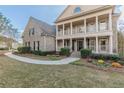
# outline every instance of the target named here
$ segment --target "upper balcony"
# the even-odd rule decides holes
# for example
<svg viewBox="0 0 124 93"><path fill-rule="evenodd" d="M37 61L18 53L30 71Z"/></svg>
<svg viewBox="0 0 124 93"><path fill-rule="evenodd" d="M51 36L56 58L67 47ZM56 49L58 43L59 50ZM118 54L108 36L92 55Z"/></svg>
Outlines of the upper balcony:
<svg viewBox="0 0 124 93"><path fill-rule="evenodd" d="M58 37L68 36L73 35L71 36L76 35L74 36L79 35L86 35L94 33L95 34L99 33L110 32L112 28L111 27L111 22L112 22L111 18L109 14L107 14L99 16L95 17L89 18L83 20L75 21L73 22L60 25L58 25L57 30L57 37Z"/></svg>

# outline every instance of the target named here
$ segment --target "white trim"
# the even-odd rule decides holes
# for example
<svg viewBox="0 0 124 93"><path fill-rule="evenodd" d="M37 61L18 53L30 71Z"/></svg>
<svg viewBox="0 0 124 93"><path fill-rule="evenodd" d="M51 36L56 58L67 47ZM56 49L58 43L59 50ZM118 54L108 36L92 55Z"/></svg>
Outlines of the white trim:
<svg viewBox="0 0 124 93"><path fill-rule="evenodd" d="M72 36L72 29L73 31L72 23L71 21L70 26L71 34Z"/></svg>
<svg viewBox="0 0 124 93"><path fill-rule="evenodd" d="M58 25L56 25L56 36L58 36Z"/></svg>
<svg viewBox="0 0 124 93"><path fill-rule="evenodd" d="M112 15L113 14L109 13L109 30L112 31Z"/></svg>
<svg viewBox="0 0 124 93"><path fill-rule="evenodd" d="M86 27L87 29L86 24L86 19L84 19L84 25L85 35L87 31Z"/></svg>
<svg viewBox="0 0 124 93"><path fill-rule="evenodd" d="M98 32L98 16L96 16L96 32Z"/></svg>

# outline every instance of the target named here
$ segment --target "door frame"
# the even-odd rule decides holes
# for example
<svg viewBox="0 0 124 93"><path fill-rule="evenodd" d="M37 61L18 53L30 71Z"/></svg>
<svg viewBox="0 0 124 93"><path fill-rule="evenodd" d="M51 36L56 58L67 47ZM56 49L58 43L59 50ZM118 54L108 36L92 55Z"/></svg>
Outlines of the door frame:
<svg viewBox="0 0 124 93"><path fill-rule="evenodd" d="M80 51L80 45L81 43L79 42L82 42L82 48L84 48L84 40L77 40L77 51Z"/></svg>

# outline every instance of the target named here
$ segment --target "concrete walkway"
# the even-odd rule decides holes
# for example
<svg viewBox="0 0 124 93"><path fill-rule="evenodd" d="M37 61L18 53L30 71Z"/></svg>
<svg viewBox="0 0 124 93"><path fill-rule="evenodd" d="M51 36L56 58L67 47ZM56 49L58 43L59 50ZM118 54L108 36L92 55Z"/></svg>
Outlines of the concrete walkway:
<svg viewBox="0 0 124 93"><path fill-rule="evenodd" d="M9 53L5 53L5 55L13 59L15 59L19 61L27 63L38 64L51 65L57 65L68 64L75 61L77 61L81 58L74 58L70 57L59 60L54 61L40 60L33 59L25 57L18 56L13 54L10 52Z"/></svg>

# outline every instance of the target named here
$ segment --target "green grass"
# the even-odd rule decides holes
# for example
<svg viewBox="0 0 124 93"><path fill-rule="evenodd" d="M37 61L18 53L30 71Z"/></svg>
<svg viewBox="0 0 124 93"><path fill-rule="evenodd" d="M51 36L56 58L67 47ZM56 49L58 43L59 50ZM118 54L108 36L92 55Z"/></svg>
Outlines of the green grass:
<svg viewBox="0 0 124 93"><path fill-rule="evenodd" d="M90 68L83 66L74 65L70 64L66 65L44 65L28 64L14 60L4 56L0 56L0 87L39 87L124 87L124 74L122 74L114 72L106 72Z"/></svg>

